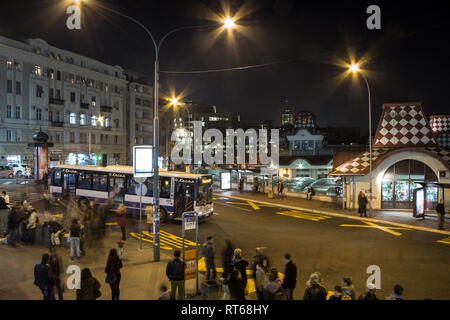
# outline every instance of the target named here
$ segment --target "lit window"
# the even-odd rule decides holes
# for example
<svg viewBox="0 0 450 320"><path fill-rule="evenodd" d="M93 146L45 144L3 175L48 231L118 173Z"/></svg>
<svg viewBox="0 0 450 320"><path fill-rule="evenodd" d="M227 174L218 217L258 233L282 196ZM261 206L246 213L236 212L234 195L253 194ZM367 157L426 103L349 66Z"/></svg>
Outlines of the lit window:
<svg viewBox="0 0 450 320"><path fill-rule="evenodd" d="M80 125L86 125L86 115L84 114L80 114Z"/></svg>
<svg viewBox="0 0 450 320"><path fill-rule="evenodd" d="M106 118L105 121L105 127L109 127L110 123L110 119L108 118Z"/></svg>
<svg viewBox="0 0 450 320"><path fill-rule="evenodd" d="M35 65L34 71L35 75L42 76L43 70L41 66Z"/></svg>
<svg viewBox="0 0 450 320"><path fill-rule="evenodd" d="M97 116L92 116L91 119L91 125L93 126L97 126Z"/></svg>
<svg viewBox="0 0 450 320"><path fill-rule="evenodd" d="M72 112L70 114L70 124L76 124L76 113Z"/></svg>
<svg viewBox="0 0 450 320"><path fill-rule="evenodd" d="M12 61L7 61L6 64L7 64L7 68L8 70L12 70Z"/></svg>

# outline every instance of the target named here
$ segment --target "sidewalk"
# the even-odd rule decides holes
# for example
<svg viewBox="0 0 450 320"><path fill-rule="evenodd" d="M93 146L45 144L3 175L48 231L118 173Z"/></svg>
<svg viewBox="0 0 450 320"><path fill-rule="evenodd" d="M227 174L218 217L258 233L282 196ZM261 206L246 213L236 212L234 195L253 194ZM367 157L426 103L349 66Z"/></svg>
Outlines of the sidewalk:
<svg viewBox="0 0 450 320"><path fill-rule="evenodd" d="M167 262L174 257L172 252L161 250L159 262L153 262L153 246L143 243L143 250L139 252L139 241L129 237L124 246L122 276L120 286L120 300L156 300L159 296L159 286L164 283L170 290L170 284L165 273ZM42 300L42 293L33 283L34 279L33 270L35 264L40 262L42 254L49 250L39 245L28 246L24 245L14 248L7 245L0 245L0 274L4 275L0 279L0 300ZM62 282L65 287L64 300L76 300L76 290L67 290L66 281L69 275L64 272L71 265L78 265L81 269L86 267L90 268L93 275L101 284L100 290L102 294L99 300L111 300L111 291L109 286L105 281L104 269L106 264L108 253L111 248L117 248L117 241L121 234L118 228L111 227L105 239L93 247L86 249L86 255L79 260L71 261L69 257L70 251L59 246L56 251L62 259L63 269ZM186 284L186 294L195 293L195 280L188 280Z"/></svg>
<svg viewBox="0 0 450 320"><path fill-rule="evenodd" d="M237 191L215 191L215 196L223 196L246 201L253 201L277 206L293 210L297 210L315 213L328 214L328 215L352 219L370 221L376 223L384 223L403 227L407 227L418 230L437 233L446 235L450 235L450 225L447 218L443 230L437 230L437 217L435 214L430 216L427 215L425 219L412 217L412 212L389 211L379 210L374 210L371 217L367 218L360 218L356 210L343 210L339 204L332 203L315 200L309 200L291 197L285 197L281 199L270 199L267 194L246 192L241 193Z"/></svg>

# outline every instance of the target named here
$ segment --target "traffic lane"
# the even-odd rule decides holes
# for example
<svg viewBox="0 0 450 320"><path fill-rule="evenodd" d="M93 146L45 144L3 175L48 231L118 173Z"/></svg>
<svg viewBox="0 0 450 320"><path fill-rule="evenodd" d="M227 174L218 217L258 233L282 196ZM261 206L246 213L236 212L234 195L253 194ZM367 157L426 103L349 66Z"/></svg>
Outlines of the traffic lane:
<svg viewBox="0 0 450 320"><path fill-rule="evenodd" d="M369 265L380 265L382 278L382 288L379 294L383 297L388 295L392 287L398 283L403 285L409 298L422 299L426 297L450 299L450 290L445 286L450 280L447 270L450 246L436 242L443 236L426 232L411 230L398 230L402 235L396 236L375 228L351 227L342 227L341 224L363 224L358 221L335 217L319 221L313 221L275 214L280 210L286 209L265 207L251 212L219 204L224 200L218 199L215 204L215 210L219 213L200 225L200 238L203 243L208 235L213 235L216 240L217 261L225 239L230 238L234 240L236 246L242 248L246 259L250 261L257 246L264 246L275 267L282 271L281 256L289 251L300 270L296 293L301 295L309 274L319 270L324 276L324 282L328 289L332 289L335 285L340 283L343 275L353 275L357 292L362 294L367 277L366 270ZM181 232L181 225L168 224L168 231L173 233Z"/></svg>

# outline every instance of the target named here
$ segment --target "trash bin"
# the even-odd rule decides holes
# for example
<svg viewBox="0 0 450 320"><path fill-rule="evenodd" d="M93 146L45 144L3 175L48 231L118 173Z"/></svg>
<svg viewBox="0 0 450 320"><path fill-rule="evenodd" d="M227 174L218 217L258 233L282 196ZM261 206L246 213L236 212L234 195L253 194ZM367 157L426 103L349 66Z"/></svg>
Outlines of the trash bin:
<svg viewBox="0 0 450 320"><path fill-rule="evenodd" d="M201 289L201 295L203 300L220 300L219 293L220 287L218 283L214 280L208 280L210 281L206 281L202 282Z"/></svg>

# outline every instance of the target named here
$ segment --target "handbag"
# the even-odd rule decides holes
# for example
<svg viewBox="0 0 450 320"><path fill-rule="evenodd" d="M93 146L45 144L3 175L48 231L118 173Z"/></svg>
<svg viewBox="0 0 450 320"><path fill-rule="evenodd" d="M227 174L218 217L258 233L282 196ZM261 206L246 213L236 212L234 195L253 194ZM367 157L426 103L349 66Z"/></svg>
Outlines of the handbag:
<svg viewBox="0 0 450 320"><path fill-rule="evenodd" d="M110 272L111 273L107 273L105 280L106 283L110 284L114 282L115 282L116 278L116 275L115 274Z"/></svg>

